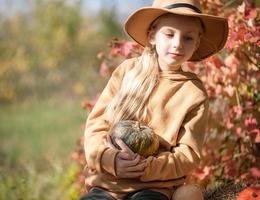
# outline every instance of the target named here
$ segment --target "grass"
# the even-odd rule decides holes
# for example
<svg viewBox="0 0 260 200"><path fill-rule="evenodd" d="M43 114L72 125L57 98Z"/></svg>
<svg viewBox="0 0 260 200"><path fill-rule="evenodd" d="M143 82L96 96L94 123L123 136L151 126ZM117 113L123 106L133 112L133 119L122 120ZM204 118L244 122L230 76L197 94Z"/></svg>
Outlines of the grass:
<svg viewBox="0 0 260 200"><path fill-rule="evenodd" d="M80 127L85 120L86 116L86 112L80 108L80 102L52 101L44 101L40 102L29 102L22 104L4 105L0 105L0 195L0 199L7 199L14 200L21 199L25 200L66 199L76 199L76 192L70 184L75 176L77 170L75 165L71 164L70 155L76 146L76 141L83 133Z"/></svg>

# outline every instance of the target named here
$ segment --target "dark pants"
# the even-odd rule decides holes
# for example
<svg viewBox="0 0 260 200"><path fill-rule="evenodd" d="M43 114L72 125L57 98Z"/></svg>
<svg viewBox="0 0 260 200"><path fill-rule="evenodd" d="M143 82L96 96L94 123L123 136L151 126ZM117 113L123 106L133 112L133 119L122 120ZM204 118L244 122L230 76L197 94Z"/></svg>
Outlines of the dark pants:
<svg viewBox="0 0 260 200"><path fill-rule="evenodd" d="M130 193L123 199L125 200L168 200L168 199L164 194L154 191L147 189L143 190L137 191L136 192ZM89 193L84 196L79 199L81 200L115 200L113 197L104 190L99 188L92 188Z"/></svg>

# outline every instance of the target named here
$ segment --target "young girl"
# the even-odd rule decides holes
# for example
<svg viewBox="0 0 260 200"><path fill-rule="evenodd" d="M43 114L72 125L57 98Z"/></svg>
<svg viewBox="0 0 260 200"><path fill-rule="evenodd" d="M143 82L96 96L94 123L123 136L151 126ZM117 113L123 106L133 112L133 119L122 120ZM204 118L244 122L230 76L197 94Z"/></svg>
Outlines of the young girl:
<svg viewBox="0 0 260 200"><path fill-rule="evenodd" d="M135 41L145 47L143 54L139 57L126 60L114 71L108 83L92 111L88 117L85 132L86 177L85 181L88 192L81 200L95 199L156 200L180 200L191 199L196 200L203 199L202 194L197 187L184 185L186 176L190 174L199 164L201 157L201 152L205 135L205 128L207 123L208 103L207 94L200 79L193 73L182 71L182 64L187 61L199 61L216 53L223 48L227 38L228 30L227 19L219 17L203 14L198 0L155 0L152 6L139 9L128 18L125 24L125 30ZM120 140L116 141L121 150L114 147L107 136L111 126L121 120L136 120L148 125L160 138L159 154L144 159L140 155L136 155Z"/></svg>

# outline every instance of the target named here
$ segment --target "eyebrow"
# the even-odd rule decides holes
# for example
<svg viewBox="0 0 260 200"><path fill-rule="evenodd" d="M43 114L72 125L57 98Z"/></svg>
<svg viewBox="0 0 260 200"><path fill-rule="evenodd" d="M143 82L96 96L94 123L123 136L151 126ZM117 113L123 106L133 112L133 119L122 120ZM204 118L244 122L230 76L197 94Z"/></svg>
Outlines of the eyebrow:
<svg viewBox="0 0 260 200"><path fill-rule="evenodd" d="M166 27L163 29L171 31L176 29L173 28L167 27ZM197 33L197 31L190 30L186 32L184 33Z"/></svg>
<svg viewBox="0 0 260 200"><path fill-rule="evenodd" d="M185 33L197 33L197 31L188 31Z"/></svg>

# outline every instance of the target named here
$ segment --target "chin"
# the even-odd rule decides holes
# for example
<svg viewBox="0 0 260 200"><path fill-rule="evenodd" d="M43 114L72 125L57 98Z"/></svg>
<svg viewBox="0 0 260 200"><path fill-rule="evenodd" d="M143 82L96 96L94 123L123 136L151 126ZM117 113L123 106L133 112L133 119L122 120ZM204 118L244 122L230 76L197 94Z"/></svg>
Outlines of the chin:
<svg viewBox="0 0 260 200"><path fill-rule="evenodd" d="M183 57L181 58L176 58L178 59L173 58L169 58L167 63L170 65L177 65L181 64L189 59L186 57L185 58Z"/></svg>
<svg viewBox="0 0 260 200"><path fill-rule="evenodd" d="M175 60L167 63L168 65L169 66L173 66L171 67L177 66L183 63L184 62L179 60Z"/></svg>

